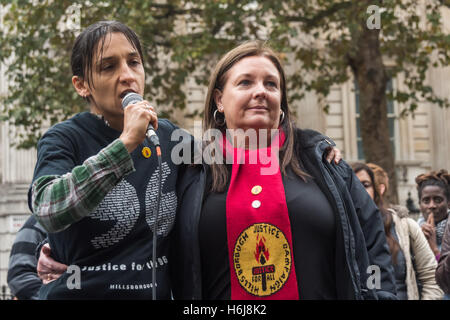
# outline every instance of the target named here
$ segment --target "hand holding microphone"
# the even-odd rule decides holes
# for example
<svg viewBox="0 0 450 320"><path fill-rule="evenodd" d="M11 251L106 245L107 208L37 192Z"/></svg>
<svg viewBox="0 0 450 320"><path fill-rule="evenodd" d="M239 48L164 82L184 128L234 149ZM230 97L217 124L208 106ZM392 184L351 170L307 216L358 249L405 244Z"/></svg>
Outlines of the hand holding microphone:
<svg viewBox="0 0 450 320"><path fill-rule="evenodd" d="M129 92L122 100L122 106L124 109L124 125L122 134L120 137L124 143L129 152L131 152L136 148L139 143L142 143L146 135L155 146L159 146L160 145L158 137L153 128L158 126L157 117L153 107L150 106L148 102L143 100L142 96L133 92Z"/></svg>

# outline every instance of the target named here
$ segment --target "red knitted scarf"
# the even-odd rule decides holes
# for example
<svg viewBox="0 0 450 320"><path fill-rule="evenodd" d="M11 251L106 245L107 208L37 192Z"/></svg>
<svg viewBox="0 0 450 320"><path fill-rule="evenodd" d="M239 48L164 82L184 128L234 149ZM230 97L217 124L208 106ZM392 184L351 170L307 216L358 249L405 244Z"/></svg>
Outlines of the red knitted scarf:
<svg viewBox="0 0 450 320"><path fill-rule="evenodd" d="M224 154L233 156L232 174L226 202L227 231L231 284L231 300L248 299L299 299L292 247L292 236L285 195L279 164L278 152L285 139L284 133L280 131L272 139L271 147L261 149L249 150L232 147L229 141L223 136L223 144ZM249 164L249 159L257 159L256 164ZM267 163L267 154L271 161ZM266 173L272 171L270 175Z"/></svg>

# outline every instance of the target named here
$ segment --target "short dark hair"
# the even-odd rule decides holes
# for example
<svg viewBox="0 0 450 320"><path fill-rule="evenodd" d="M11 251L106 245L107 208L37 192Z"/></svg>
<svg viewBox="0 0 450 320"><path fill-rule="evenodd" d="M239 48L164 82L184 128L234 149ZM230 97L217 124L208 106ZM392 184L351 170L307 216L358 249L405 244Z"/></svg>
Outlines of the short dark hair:
<svg viewBox="0 0 450 320"><path fill-rule="evenodd" d="M421 201L422 191L427 186L436 186L442 189L446 197L448 202L450 201L450 174L444 169L439 170L441 171L435 172L437 171L432 171L428 173L417 176L415 180L417 184L417 188L418 192L419 202Z"/></svg>
<svg viewBox="0 0 450 320"><path fill-rule="evenodd" d="M143 64L144 62L141 45L138 37L135 32L123 23L116 21L101 21L87 27L76 39L72 48L71 65L73 75L81 78L87 80L89 87L94 84L92 82L92 67L94 55L100 44L100 53L102 56L106 35L116 32L123 34L138 52Z"/></svg>

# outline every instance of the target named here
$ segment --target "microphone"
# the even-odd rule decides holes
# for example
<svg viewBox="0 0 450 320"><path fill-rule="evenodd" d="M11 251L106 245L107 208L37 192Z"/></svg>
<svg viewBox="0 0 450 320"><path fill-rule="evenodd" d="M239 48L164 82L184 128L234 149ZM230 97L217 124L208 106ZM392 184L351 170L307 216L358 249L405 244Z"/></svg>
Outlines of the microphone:
<svg viewBox="0 0 450 320"><path fill-rule="evenodd" d="M122 108L125 109L128 105L143 101L143 98L139 94L132 92L126 94L124 98L122 100ZM155 132L154 127L149 122L146 135L155 146L160 146L159 138L158 137Z"/></svg>

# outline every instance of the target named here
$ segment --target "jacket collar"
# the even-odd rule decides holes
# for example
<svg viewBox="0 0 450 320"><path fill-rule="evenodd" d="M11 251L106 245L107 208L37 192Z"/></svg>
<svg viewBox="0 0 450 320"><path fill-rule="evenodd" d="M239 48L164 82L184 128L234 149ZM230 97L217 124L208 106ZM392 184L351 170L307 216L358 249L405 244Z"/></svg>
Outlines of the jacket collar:
<svg viewBox="0 0 450 320"><path fill-rule="evenodd" d="M303 129L296 129L295 132L297 139L300 143L300 144L303 148L307 148L312 147L323 141L327 143L330 146L335 146L335 144L333 140L327 136L324 135L316 131L309 129L301 130Z"/></svg>

